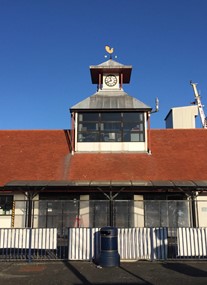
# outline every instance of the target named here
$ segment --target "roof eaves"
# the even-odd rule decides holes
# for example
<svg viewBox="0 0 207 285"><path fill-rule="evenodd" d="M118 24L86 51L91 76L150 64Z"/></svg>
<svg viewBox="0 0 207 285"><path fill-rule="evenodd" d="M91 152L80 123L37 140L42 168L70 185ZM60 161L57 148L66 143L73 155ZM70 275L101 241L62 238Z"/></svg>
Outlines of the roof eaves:
<svg viewBox="0 0 207 285"><path fill-rule="evenodd" d="M58 187L75 186L79 187L82 186L87 187L94 186L98 187L99 186L111 186L116 187L120 186L124 187L131 187L131 186L140 188L144 187L157 188L163 187L176 188L207 188L207 180L200 180L196 181L188 180L160 180L154 181L148 180L144 181L140 180L126 180L122 181L108 180L103 181L83 180L63 180L55 181L49 180L51 181L44 180L40 181L32 180L17 180L13 181L10 181L3 186L8 187Z"/></svg>

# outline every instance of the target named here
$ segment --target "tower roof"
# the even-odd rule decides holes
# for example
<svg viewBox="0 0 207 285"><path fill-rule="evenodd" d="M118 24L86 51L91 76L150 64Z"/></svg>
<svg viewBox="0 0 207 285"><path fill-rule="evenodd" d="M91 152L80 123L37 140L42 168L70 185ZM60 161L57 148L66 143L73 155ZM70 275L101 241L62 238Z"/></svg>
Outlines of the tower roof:
<svg viewBox="0 0 207 285"><path fill-rule="evenodd" d="M153 109L136 98L130 96L125 92L123 90L113 91L108 91L100 90L91 96L85 99L72 107L71 106L71 110L105 110L146 110L144 111Z"/></svg>
<svg viewBox="0 0 207 285"><path fill-rule="evenodd" d="M99 80L99 74L102 73L109 73L113 72L114 73L123 74L123 83L129 83L130 81L132 66L130 65L124 65L114 60L110 59L98 65L94 65L90 66L91 77L93 85L94 84L98 84Z"/></svg>

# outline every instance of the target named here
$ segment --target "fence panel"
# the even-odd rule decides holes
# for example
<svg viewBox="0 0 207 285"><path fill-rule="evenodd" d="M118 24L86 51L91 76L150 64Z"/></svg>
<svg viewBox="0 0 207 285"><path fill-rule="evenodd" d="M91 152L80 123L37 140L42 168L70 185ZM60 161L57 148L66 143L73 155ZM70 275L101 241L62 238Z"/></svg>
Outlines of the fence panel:
<svg viewBox="0 0 207 285"><path fill-rule="evenodd" d="M69 260L86 260L90 261L97 258L99 251L99 228L69 228L69 236L68 234L69 239L69 243L68 250L69 250L68 255Z"/></svg>
<svg viewBox="0 0 207 285"><path fill-rule="evenodd" d="M29 239L30 229L19 229L9 228L11 229L5 228L7 229L0 229L0 248L6 249L11 248L25 248L23 249L29 248Z"/></svg>
<svg viewBox="0 0 207 285"><path fill-rule="evenodd" d="M30 247L33 249L57 249L57 229L53 228L52 229L46 228L48 229L28 229L30 228L18 229L13 228L9 229L0 229L0 248L20 248L29 249Z"/></svg>
<svg viewBox="0 0 207 285"><path fill-rule="evenodd" d="M151 228L151 232L152 248L152 255L151 259L153 260L160 259L158 260L167 259L168 253L168 233L167 228Z"/></svg>
<svg viewBox="0 0 207 285"><path fill-rule="evenodd" d="M118 248L121 260L128 260L147 259L151 259L151 245L150 228L129 228L121 229L123 228L119 229L118 230Z"/></svg>
<svg viewBox="0 0 207 285"><path fill-rule="evenodd" d="M23 260L28 261L37 260L86 260L88 261L97 260L100 253L100 228L71 228L67 229L47 228L6 228L0 230L0 260ZM186 259L207 259L207 228L155 228L118 228L118 249L121 260L138 260L142 259L147 260Z"/></svg>
<svg viewBox="0 0 207 285"><path fill-rule="evenodd" d="M121 260L134 260L143 259L147 260L156 259L167 259L167 230L164 228L118 228L118 249L120 256ZM100 251L100 243L99 228L69 228L69 251L68 256L69 260L88 260L97 259Z"/></svg>
<svg viewBox="0 0 207 285"><path fill-rule="evenodd" d="M40 229L24 228L23 229L19 228L13 228L7 229L0 229L0 259L18 259L27 260L31 261L31 259L44 259L44 258L48 259L48 255L51 258L56 256L57 248L57 229L55 228Z"/></svg>
<svg viewBox="0 0 207 285"><path fill-rule="evenodd" d="M207 228L178 228L177 231L177 237L178 253L178 257L189 258L207 258Z"/></svg>
<svg viewBox="0 0 207 285"><path fill-rule="evenodd" d="M148 260L163 259L167 259L167 228L127 228L125 229L119 229L118 232L119 233L118 240L118 246L121 260L134 260L143 259Z"/></svg>

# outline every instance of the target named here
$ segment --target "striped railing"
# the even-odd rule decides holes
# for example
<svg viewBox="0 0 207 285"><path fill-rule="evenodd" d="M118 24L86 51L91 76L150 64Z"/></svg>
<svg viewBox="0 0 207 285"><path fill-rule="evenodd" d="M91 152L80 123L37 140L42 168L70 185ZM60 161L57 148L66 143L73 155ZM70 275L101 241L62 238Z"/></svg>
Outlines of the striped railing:
<svg viewBox="0 0 207 285"><path fill-rule="evenodd" d="M37 249L56 249L57 247L57 229L55 228L33 228L35 229L27 228L9 228L11 229L5 228L7 229L0 229L0 248L15 248L30 249L28 248Z"/></svg>
<svg viewBox="0 0 207 285"><path fill-rule="evenodd" d="M177 257L182 257L189 258L196 257L200 259L201 258L207 258L207 228L178 228L177 231L177 241L178 253Z"/></svg>
<svg viewBox="0 0 207 285"><path fill-rule="evenodd" d="M30 262L33 259L48 259L48 257L55 259L57 250L57 229L55 228L8 228L4 229L0 229L0 260L26 260Z"/></svg>
<svg viewBox="0 0 207 285"><path fill-rule="evenodd" d="M151 260L159 259L161 260L167 258L167 228L118 228L118 249L120 256L121 260L136 260L140 259ZM88 260L97 259L100 252L100 237L99 228L69 228L69 251L68 256L69 260Z"/></svg>
<svg viewBox="0 0 207 285"><path fill-rule="evenodd" d="M28 261L37 260L83 260L88 261L97 260L101 250L100 241L100 228L70 228L66 230L54 228L34 228L36 229L26 228L22 229L18 228L8 228L4 229L0 229L0 260L24 260ZM128 260L155 260L178 259L207 259L207 228L118 228L118 233L117 237L118 245L118 250L121 261Z"/></svg>
<svg viewBox="0 0 207 285"><path fill-rule="evenodd" d="M167 259L167 228L128 228L124 229L118 229L118 246L121 260L134 260L143 259L148 260L163 259Z"/></svg>

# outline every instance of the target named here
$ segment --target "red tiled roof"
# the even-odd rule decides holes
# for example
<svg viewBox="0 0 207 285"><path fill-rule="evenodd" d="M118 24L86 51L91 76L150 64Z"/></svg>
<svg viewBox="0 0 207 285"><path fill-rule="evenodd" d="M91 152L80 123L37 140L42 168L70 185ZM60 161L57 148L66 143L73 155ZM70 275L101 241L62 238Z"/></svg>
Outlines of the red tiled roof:
<svg viewBox="0 0 207 285"><path fill-rule="evenodd" d="M64 130L51 131L43 130L39 131L33 130L35 131L0 131L0 185L3 185L8 182L14 180L57 180L66 179L70 157L68 145Z"/></svg>
<svg viewBox="0 0 207 285"><path fill-rule="evenodd" d="M163 129L163 130L150 130L151 144L152 155L141 153L75 153L75 155L70 155L68 144L63 130L53 131L0 131L0 185L3 185L12 180L96 180L100 181L107 180L189 180L207 180L207 157L206 153L207 147L207 130L201 129Z"/></svg>
<svg viewBox="0 0 207 285"><path fill-rule="evenodd" d="M201 129L179 130L181 129L164 129L162 130L151 130L151 148L152 154L127 153L117 154L75 154L72 160L72 166L70 170L70 179L95 180L207 180L207 172L206 168L207 164L207 156L206 152L207 148L207 130Z"/></svg>

